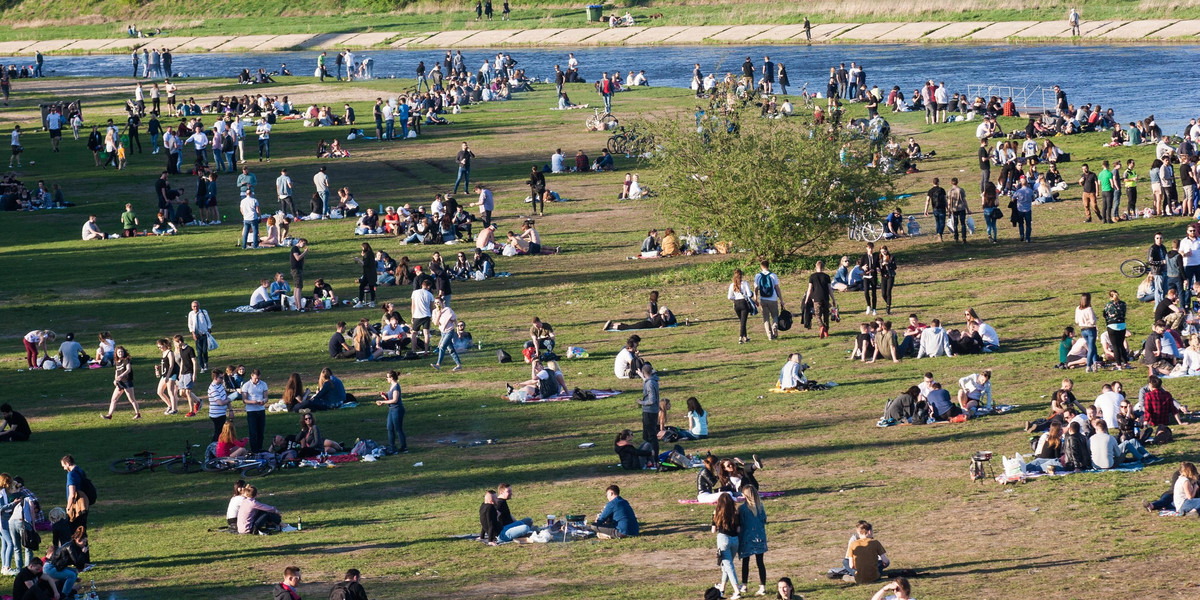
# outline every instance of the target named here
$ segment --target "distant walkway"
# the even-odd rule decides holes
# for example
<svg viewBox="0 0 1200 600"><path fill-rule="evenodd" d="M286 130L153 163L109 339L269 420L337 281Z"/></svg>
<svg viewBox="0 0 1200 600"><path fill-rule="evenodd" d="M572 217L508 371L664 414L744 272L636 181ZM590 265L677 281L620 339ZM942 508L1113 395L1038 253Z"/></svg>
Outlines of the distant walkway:
<svg viewBox="0 0 1200 600"><path fill-rule="evenodd" d="M23 41L0 42L0 55L27 55L35 52L71 54L124 54L144 46L170 48L179 52L222 52L307 50L457 47L647 45L732 44L802 44L806 42L802 24L779 25L691 26L638 26L612 29L598 25L590 27L517 30L458 30L415 34L396 32L180 37ZM811 29L811 43L967 43L1012 41L1027 42L1065 42L1073 40L1065 20L1052 21L831 23L814 24ZM1087 42L1200 42L1200 20L1089 21L1082 23L1080 40Z"/></svg>

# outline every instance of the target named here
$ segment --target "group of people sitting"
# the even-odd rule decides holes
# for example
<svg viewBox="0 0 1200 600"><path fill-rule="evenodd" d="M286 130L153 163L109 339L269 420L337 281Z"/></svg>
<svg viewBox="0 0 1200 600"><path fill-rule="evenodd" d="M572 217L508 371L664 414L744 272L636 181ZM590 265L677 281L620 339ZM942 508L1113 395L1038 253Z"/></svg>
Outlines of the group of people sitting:
<svg viewBox="0 0 1200 600"><path fill-rule="evenodd" d="M487 490L479 509L480 533L478 539L492 546L507 542L529 542L528 538L538 531L531 518L515 519L507 502L513 498L512 486L507 483L500 483L495 490ZM586 518L572 525L595 532L600 539L619 538L637 536L639 532L639 524L632 508L626 500L620 496L620 488L616 485L610 485L605 490L607 501L602 511L597 514L592 524L586 524ZM554 532L563 532L568 523L565 519L547 523L547 528Z"/></svg>
<svg viewBox="0 0 1200 600"><path fill-rule="evenodd" d="M602 148L599 155L594 161L590 159L583 149L579 149L573 159L573 165L567 165L565 155L559 147L552 155L549 169L549 173L583 173L609 171L613 171L615 167L614 158L607 148Z"/></svg>
<svg viewBox="0 0 1200 600"><path fill-rule="evenodd" d="M898 362L903 358L919 358L990 353L1001 348L997 332L992 326L981 319L973 308L967 308L964 313L965 323L963 329L947 330L943 328L940 319L932 319L930 326L920 322L916 314L909 314L908 324L902 333L894 330L891 322L878 317L872 321L860 323L859 332L850 351L849 359L869 363L882 359ZM835 275L834 289L838 289L838 280Z"/></svg>
<svg viewBox="0 0 1200 600"><path fill-rule="evenodd" d="M921 383L911 386L886 403L883 414L876 426L881 427L912 424L916 425L940 422L961 422L991 412L995 406L992 398L991 369L963 376L958 381L958 391L955 398L936 380L932 372L925 372Z"/></svg>

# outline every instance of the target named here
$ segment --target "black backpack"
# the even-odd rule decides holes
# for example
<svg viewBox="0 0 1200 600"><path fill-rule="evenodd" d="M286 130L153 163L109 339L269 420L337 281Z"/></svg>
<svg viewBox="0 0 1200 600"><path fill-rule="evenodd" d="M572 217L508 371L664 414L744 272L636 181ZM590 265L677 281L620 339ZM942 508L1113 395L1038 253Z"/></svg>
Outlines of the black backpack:
<svg viewBox="0 0 1200 600"><path fill-rule="evenodd" d="M497 349L497 359L500 364L511 363L512 359L511 355L502 349Z"/></svg>
<svg viewBox="0 0 1200 600"><path fill-rule="evenodd" d="M94 505L97 501L97 490L92 481L84 473L80 487L80 491L87 497L89 506Z"/></svg>
<svg viewBox="0 0 1200 600"><path fill-rule="evenodd" d="M792 327L793 321L793 314L786 310L782 310L779 314L777 322L777 327L779 331L788 331Z"/></svg>
<svg viewBox="0 0 1200 600"><path fill-rule="evenodd" d="M351 582L343 581L335 585L332 589L329 595L329 600L353 600L354 596L350 591L349 588Z"/></svg>

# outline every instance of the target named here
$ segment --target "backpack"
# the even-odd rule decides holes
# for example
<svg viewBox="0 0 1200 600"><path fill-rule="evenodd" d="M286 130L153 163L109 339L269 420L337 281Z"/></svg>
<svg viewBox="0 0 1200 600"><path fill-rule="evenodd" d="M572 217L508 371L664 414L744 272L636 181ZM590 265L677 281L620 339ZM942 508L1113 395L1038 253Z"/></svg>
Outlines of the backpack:
<svg viewBox="0 0 1200 600"><path fill-rule="evenodd" d="M771 297L775 295L775 291L773 285L770 272L764 274L760 272L755 278L755 283L759 290L760 297Z"/></svg>
<svg viewBox="0 0 1200 600"><path fill-rule="evenodd" d="M97 490L92 481L84 473L80 487L80 491L87 497L89 506L94 505L97 501Z"/></svg>
<svg viewBox="0 0 1200 600"><path fill-rule="evenodd" d="M582 390L578 388L574 388L571 399L578 401L595 400L596 398L595 394L589 391Z"/></svg>
<svg viewBox="0 0 1200 600"><path fill-rule="evenodd" d="M329 600L353 600L354 597L349 589L351 582L343 581L335 585L332 589L329 595Z"/></svg>
<svg viewBox="0 0 1200 600"><path fill-rule="evenodd" d="M779 331L787 331L792 327L793 321L793 314L786 310L781 310L777 322L777 327Z"/></svg>
<svg viewBox="0 0 1200 600"><path fill-rule="evenodd" d="M511 363L512 359L511 355L502 349L497 349L497 359L500 364Z"/></svg>
<svg viewBox="0 0 1200 600"><path fill-rule="evenodd" d="M1170 428L1164 425L1159 425L1155 431L1151 443L1154 445L1160 445L1170 443L1173 439L1173 434Z"/></svg>

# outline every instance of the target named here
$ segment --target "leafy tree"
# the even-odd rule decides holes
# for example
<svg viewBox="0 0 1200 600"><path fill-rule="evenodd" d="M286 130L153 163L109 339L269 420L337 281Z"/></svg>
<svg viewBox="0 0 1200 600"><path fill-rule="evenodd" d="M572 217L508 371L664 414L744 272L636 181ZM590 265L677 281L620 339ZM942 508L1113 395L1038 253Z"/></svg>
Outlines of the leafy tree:
<svg viewBox="0 0 1200 600"><path fill-rule="evenodd" d="M661 118L649 126L659 150L649 160L663 178L660 199L662 212L690 229L716 231L721 238L762 258L775 259L821 251L857 220L877 217L880 201L892 193L895 176L866 165L870 160L869 141L802 116L775 119L758 117L759 109L751 103L717 101L697 123L680 117Z"/></svg>

